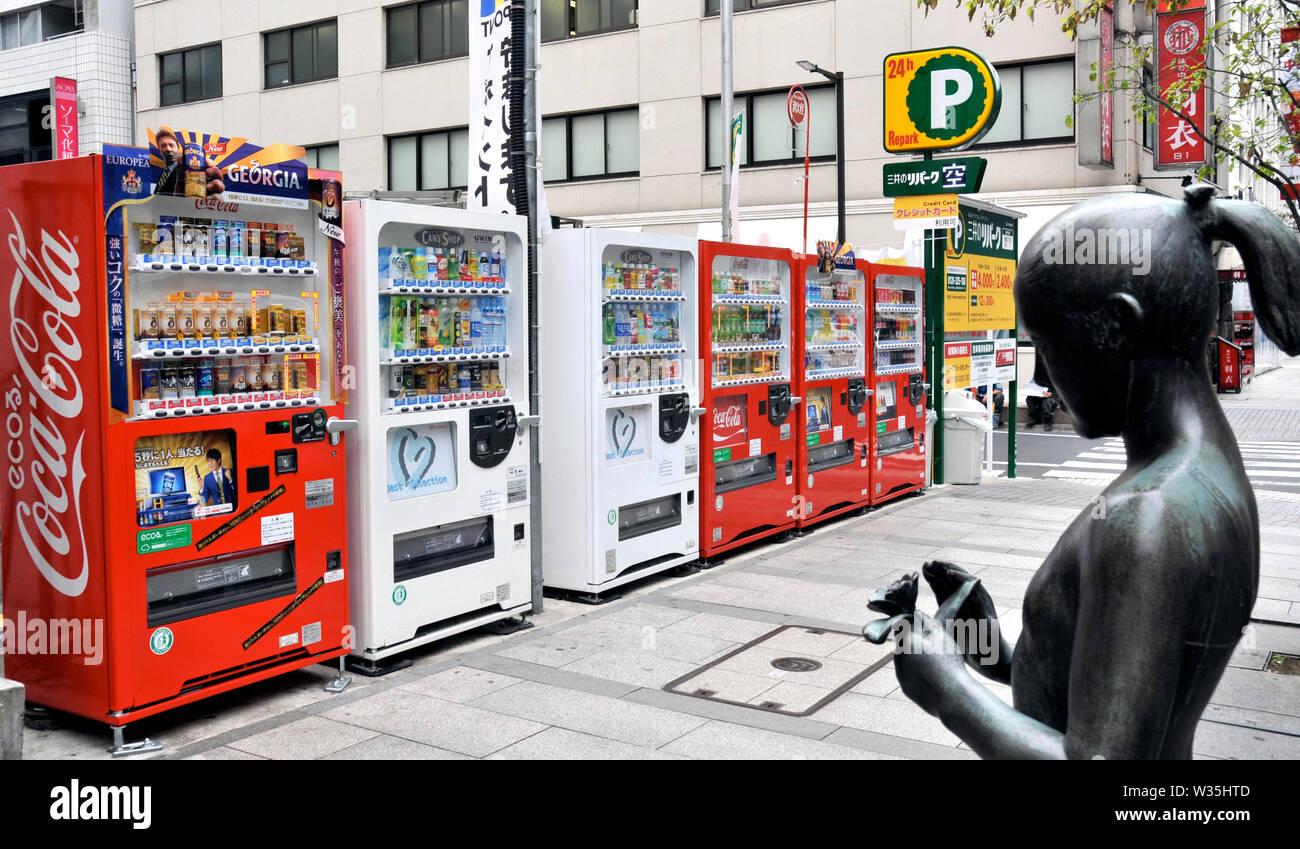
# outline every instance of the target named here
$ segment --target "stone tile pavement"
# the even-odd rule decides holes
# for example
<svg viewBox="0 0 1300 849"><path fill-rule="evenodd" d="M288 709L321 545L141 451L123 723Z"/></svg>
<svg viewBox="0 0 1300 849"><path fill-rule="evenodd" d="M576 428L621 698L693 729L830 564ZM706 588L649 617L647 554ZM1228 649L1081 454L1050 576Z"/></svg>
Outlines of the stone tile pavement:
<svg viewBox="0 0 1300 849"><path fill-rule="evenodd" d="M622 599L596 608L548 598L534 629L506 637L469 633L417 651L412 667L375 680L356 676L347 692L329 696L320 688L334 674L326 667L308 668L139 723L127 730L131 739L148 735L167 744L159 757L207 759L538 759L744 758L749 759L961 759L975 756L944 727L901 695L889 664L808 716L785 715L664 690L664 685L785 625L803 628L776 646L817 646L857 671L871 652L863 642L808 637L808 629L856 632L873 615L864 606L873 590L934 557L956 561L982 577L1012 637L1016 636L1024 588L1064 527L1098 492L1086 484L1045 479L990 479L975 487L939 487L865 515L828 523L802 539L757 545L696 576L652 578L628 590ZM1248 632L1202 721L1194 749L1198 758L1300 758L1300 679L1261 670L1269 651L1300 653L1300 527L1289 519L1265 518L1261 533L1263 556L1257 624ZM72 719L62 730L26 732L26 758L103 759L109 736L101 725ZM739 664L730 683L749 688L753 701L807 698L799 674ZM1009 687L991 688L1009 702ZM1286 501L1285 517L1300 506Z"/></svg>

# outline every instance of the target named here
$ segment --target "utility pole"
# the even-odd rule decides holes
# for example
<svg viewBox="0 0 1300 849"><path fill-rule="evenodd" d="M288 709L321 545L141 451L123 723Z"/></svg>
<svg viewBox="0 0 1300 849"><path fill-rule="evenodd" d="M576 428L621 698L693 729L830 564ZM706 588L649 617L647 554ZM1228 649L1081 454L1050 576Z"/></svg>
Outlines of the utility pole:
<svg viewBox="0 0 1300 849"><path fill-rule="evenodd" d="M734 235L731 230L730 210L733 187L731 182L733 154L731 132L734 104L733 59L733 0L720 0L721 48L721 95L719 133L726 152L721 165L722 183L722 241L731 242Z"/></svg>

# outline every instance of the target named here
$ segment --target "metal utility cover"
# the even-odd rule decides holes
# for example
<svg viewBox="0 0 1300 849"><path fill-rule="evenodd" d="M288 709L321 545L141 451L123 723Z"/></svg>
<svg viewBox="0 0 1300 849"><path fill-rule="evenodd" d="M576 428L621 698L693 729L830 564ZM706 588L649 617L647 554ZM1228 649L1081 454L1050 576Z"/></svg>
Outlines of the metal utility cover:
<svg viewBox="0 0 1300 849"><path fill-rule="evenodd" d="M664 685L665 691L792 716L809 716L888 663L892 655L892 644L877 646L867 643L859 633L798 626L782 626L697 669Z"/></svg>

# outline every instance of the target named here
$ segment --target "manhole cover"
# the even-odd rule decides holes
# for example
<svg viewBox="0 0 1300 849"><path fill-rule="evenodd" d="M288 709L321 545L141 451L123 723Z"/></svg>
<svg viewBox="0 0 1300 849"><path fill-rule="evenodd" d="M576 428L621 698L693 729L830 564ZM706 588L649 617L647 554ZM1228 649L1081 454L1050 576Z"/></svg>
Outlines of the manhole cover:
<svg viewBox="0 0 1300 849"><path fill-rule="evenodd" d="M822 663L808 658L792 657L784 657L771 660L771 665L775 668L783 671L792 672L813 672L822 668Z"/></svg>
<svg viewBox="0 0 1300 849"><path fill-rule="evenodd" d="M893 645L877 646L865 642L859 633L829 629L785 625L779 627L664 685L666 691L717 702L791 716L810 716L887 664L892 657Z"/></svg>

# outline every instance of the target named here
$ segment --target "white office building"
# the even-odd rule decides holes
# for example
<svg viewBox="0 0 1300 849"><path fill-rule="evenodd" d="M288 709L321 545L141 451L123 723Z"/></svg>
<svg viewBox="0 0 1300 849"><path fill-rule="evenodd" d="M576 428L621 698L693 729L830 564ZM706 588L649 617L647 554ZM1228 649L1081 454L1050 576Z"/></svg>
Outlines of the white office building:
<svg viewBox="0 0 1300 849"><path fill-rule="evenodd" d="M798 247L802 239L804 138L790 131L785 96L792 83L807 86L812 104L809 241L835 236L837 156L846 163L847 238L865 251L904 243L892 222L892 201L882 199L881 165L895 159L882 148L882 66L887 53L958 44L978 51L998 67L1003 89L1001 118L974 152L989 159L982 197L1024 211L1023 234L1072 202L1109 192L1180 192L1179 175L1152 171L1152 132L1120 97L1115 102L1114 167L1081 166L1080 138L1098 128L1083 115L1070 126L1074 91L1089 71L1054 18L1019 19L989 38L948 2L926 16L913 0L734 0L736 106L745 110L747 135L738 186L742 221L738 240ZM135 0L139 131L162 124L306 146L314 163L342 169L347 189L446 189L466 184L467 0L224 0ZM714 238L720 234L721 179L720 36L716 0L541 0L543 38L541 84L545 176L551 213L599 225ZM796 65L799 59L845 75L845 150L836 151L835 84ZM1121 2L1115 19L1122 30L1150 30L1150 20Z"/></svg>
<svg viewBox="0 0 1300 849"><path fill-rule="evenodd" d="M132 100L133 12L131 0L0 0L0 165L51 159L51 134L49 120L50 87L53 76L77 79L79 107L79 145L81 154L100 152L104 143L127 144L133 143L134 107Z"/></svg>

